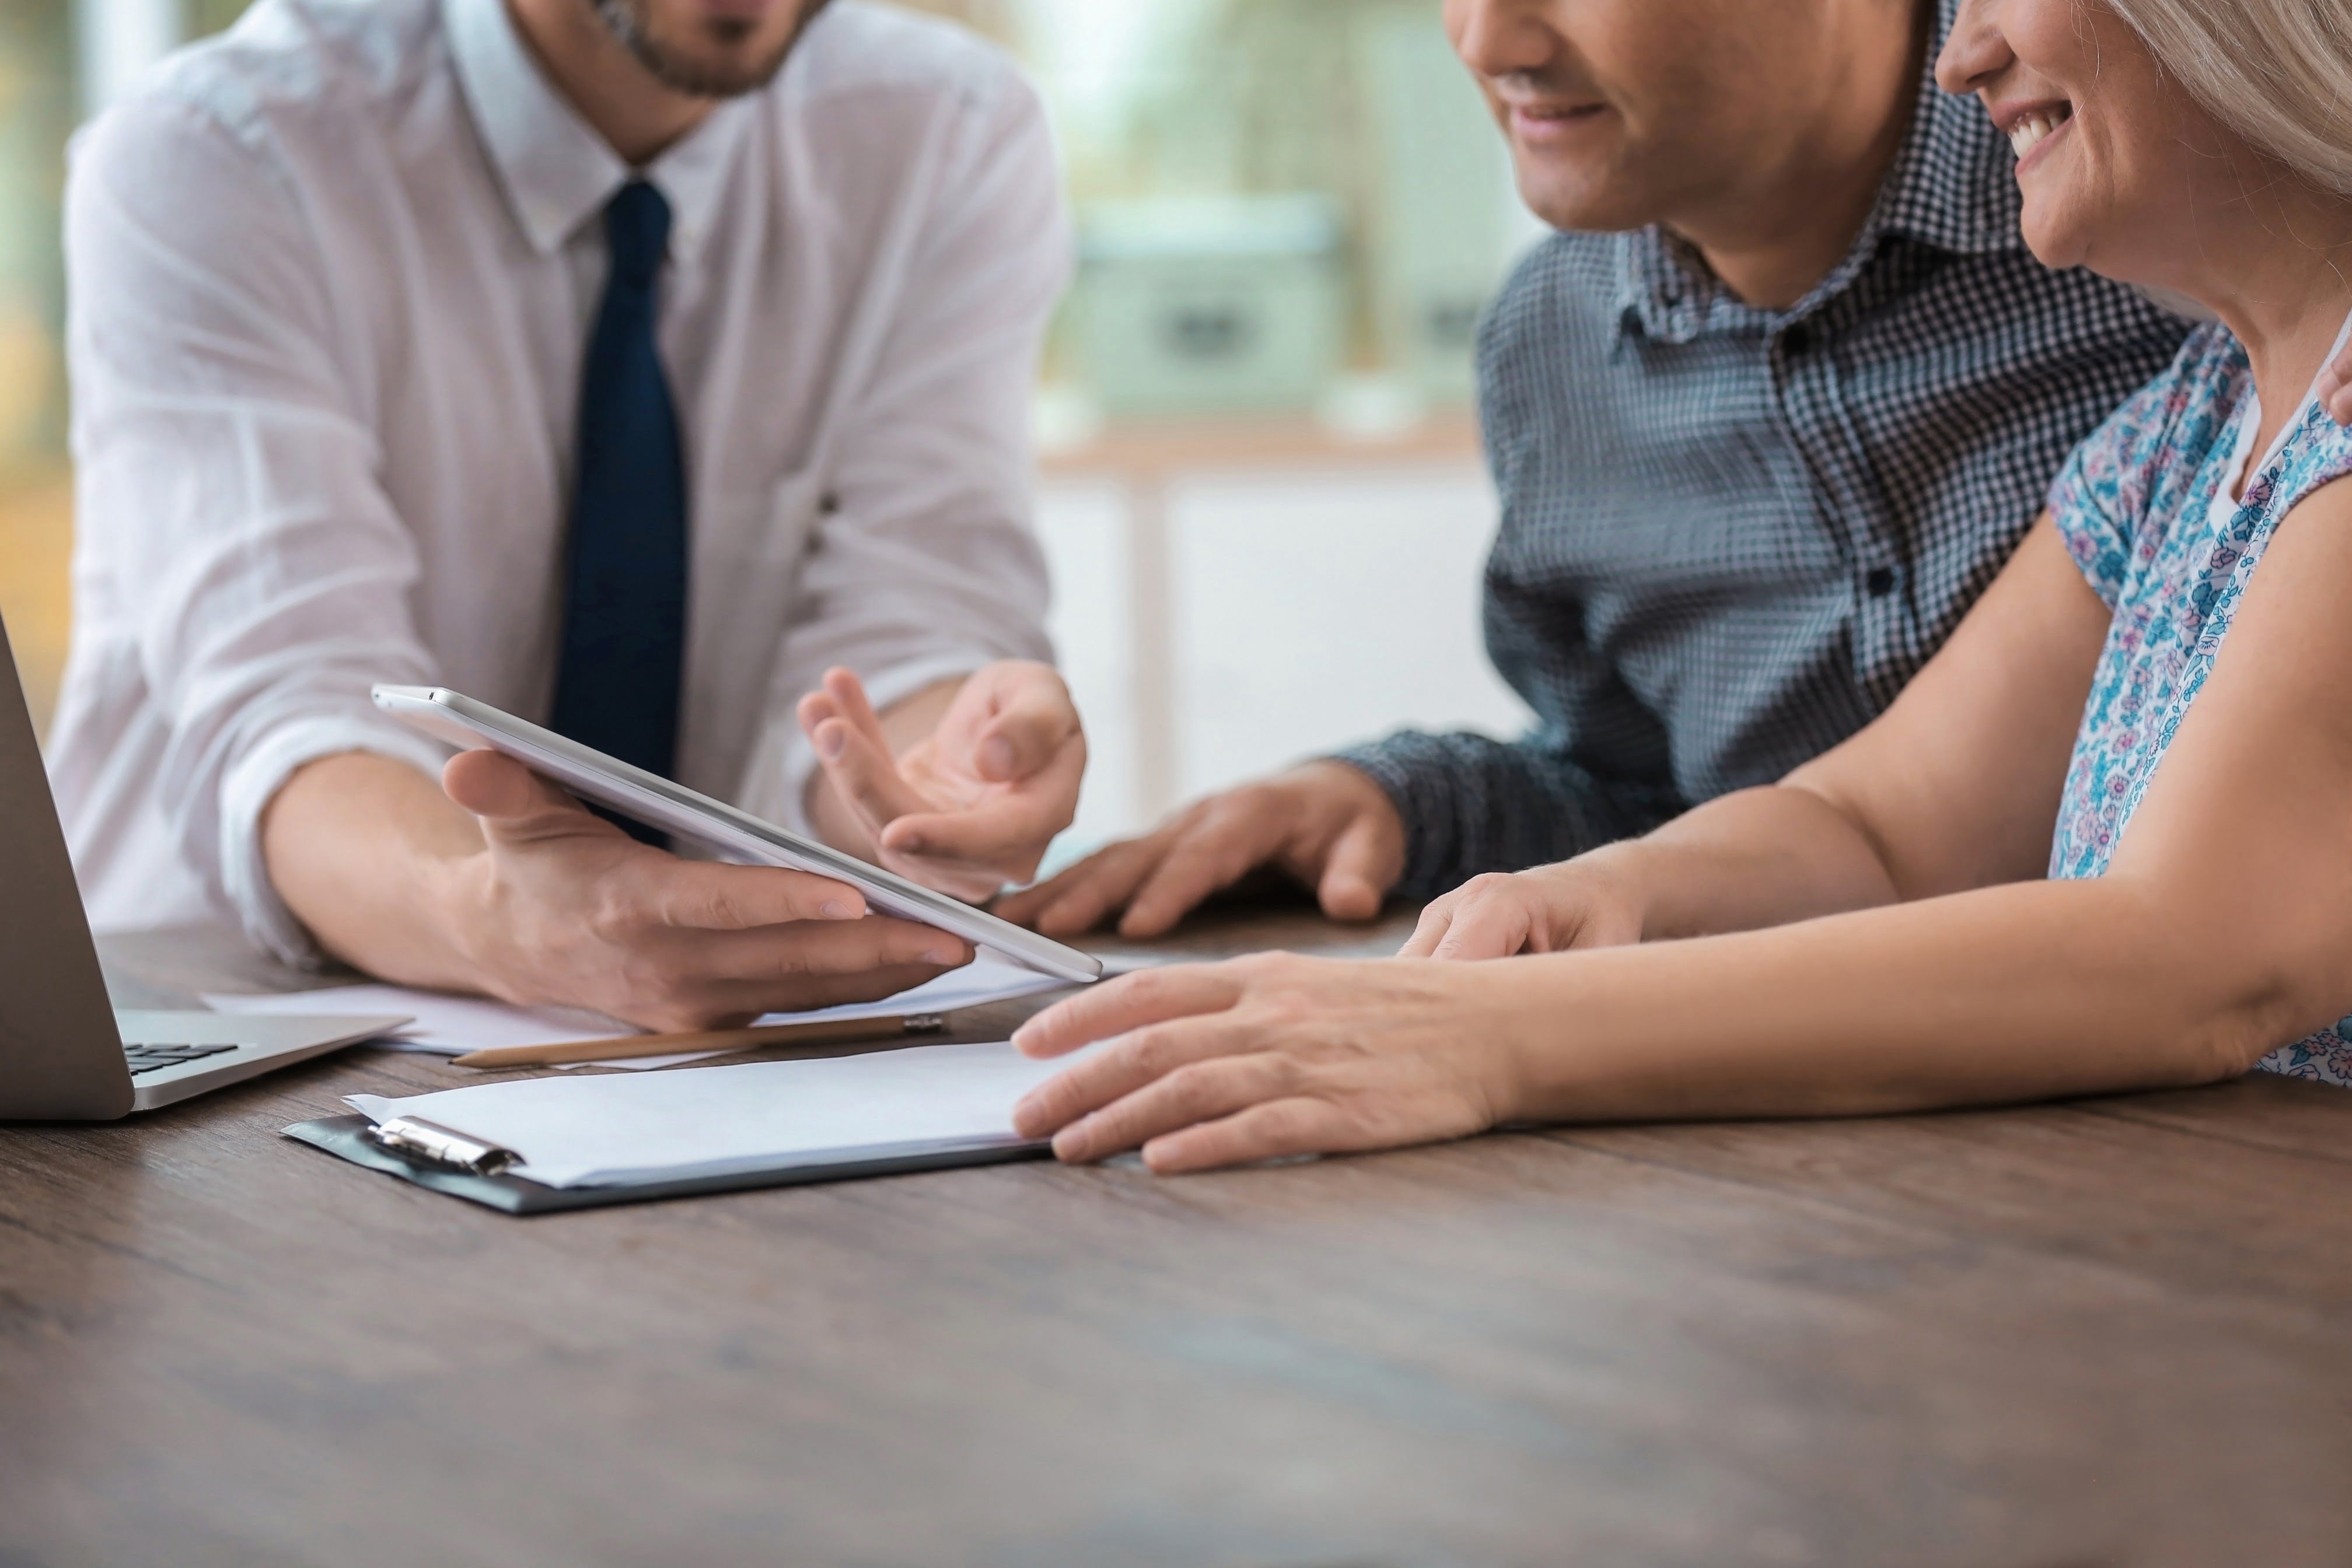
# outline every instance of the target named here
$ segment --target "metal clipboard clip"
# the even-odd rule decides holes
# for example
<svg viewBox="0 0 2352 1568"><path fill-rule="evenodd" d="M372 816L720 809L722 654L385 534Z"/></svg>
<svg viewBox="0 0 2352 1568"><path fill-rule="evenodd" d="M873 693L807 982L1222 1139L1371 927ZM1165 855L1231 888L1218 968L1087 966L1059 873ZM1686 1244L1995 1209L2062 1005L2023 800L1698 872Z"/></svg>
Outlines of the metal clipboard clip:
<svg viewBox="0 0 2352 1568"><path fill-rule="evenodd" d="M421 1118L402 1115L367 1128L366 1136L380 1146L408 1160L478 1176L497 1175L518 1161L519 1156L512 1152Z"/></svg>

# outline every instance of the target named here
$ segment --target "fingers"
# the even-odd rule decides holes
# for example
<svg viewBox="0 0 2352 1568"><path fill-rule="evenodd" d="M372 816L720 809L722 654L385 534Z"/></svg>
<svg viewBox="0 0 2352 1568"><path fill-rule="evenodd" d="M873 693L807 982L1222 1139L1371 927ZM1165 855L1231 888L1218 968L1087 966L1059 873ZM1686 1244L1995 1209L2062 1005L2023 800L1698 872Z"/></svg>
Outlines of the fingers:
<svg viewBox="0 0 2352 1568"><path fill-rule="evenodd" d="M1003 917L1054 936L1074 936L1093 928L1113 909L1123 907L1162 855L1172 834L1167 829L1145 838L1116 843L1090 856L1045 883L1006 899L995 911Z"/></svg>
<svg viewBox="0 0 2352 1568"><path fill-rule="evenodd" d="M877 839L887 826L902 815L929 812L929 803L905 780L878 727L863 726L839 714L821 719L810 734L821 765L839 799L855 812L868 833Z"/></svg>
<svg viewBox="0 0 2352 1568"><path fill-rule="evenodd" d="M1032 1018L1013 1035L1013 1042L1026 1056L1049 1057L1066 1053L1090 1042L1130 1031L1158 1021L1229 1009L1241 995L1241 982L1232 965L1188 965L1139 972L1092 988Z"/></svg>
<svg viewBox="0 0 2352 1568"><path fill-rule="evenodd" d="M887 741L879 718L859 678L845 667L835 666L826 670L819 694L831 704L836 715L887 749Z"/></svg>
<svg viewBox="0 0 2352 1568"><path fill-rule="evenodd" d="M2352 384L2347 384L2347 378L2352 378L2352 350L2347 350L2342 359L2323 366L2315 383L2315 393L2339 424L2352 424Z"/></svg>
<svg viewBox="0 0 2352 1568"><path fill-rule="evenodd" d="M1433 901L1425 906L1418 919L1413 932L1401 946L1396 956L1424 959L1433 955L1437 945L1450 926L1454 912L1462 896L1460 889Z"/></svg>
<svg viewBox="0 0 2352 1568"><path fill-rule="evenodd" d="M1230 1022L1214 1012L1206 1018L1182 1018L1142 1028L1121 1036L1104 1050L1080 1058L1059 1074L1030 1092L1016 1105L1013 1115L1014 1130L1028 1137L1055 1135L1057 1155L1063 1149L1059 1134L1193 1063L1234 1054L1236 1041ZM1132 1145L1104 1145L1103 1154ZM1090 1140L1083 1134L1073 1146L1087 1146Z"/></svg>
<svg viewBox="0 0 2352 1568"><path fill-rule="evenodd" d="M888 997L971 960L971 949L958 939L911 923L876 917L845 922L803 922L750 930L697 931L681 928L648 931L615 963L625 996L622 1005L605 1009L655 1029L691 1029L771 1011L793 1011Z"/></svg>
<svg viewBox="0 0 2352 1568"><path fill-rule="evenodd" d="M1076 739L1042 768L959 810L940 810L925 808L904 814L883 829L879 846L888 852L993 872L997 886L1008 880L1024 880L1032 874L1054 839L1075 817L1086 759L1083 739Z"/></svg>
<svg viewBox="0 0 2352 1568"><path fill-rule="evenodd" d="M948 970L936 964L890 966L836 974L809 975L763 981L722 982L711 988L709 1020L693 1027L728 1027L717 1020L754 1019L771 1012L792 1012L880 1000L925 983Z"/></svg>
<svg viewBox="0 0 2352 1568"><path fill-rule="evenodd" d="M803 922L856 921L866 914L863 894L847 884L811 873L785 869L685 861L667 857L649 865L642 892L647 918L662 925L704 931L740 931Z"/></svg>
<svg viewBox="0 0 2352 1568"><path fill-rule="evenodd" d="M1335 921L1361 923L1377 917L1385 901L1386 893L1401 869L1389 863L1390 849L1378 821L1366 813L1354 818L1335 840L1317 891L1322 911Z"/></svg>
<svg viewBox="0 0 2352 1568"><path fill-rule="evenodd" d="M943 812L926 810L898 817L883 831L879 845L892 853L919 857L971 869L1002 868L1013 863L1025 874L1068 819L1067 803L1052 797L1013 793L960 811Z"/></svg>
<svg viewBox="0 0 2352 1568"><path fill-rule="evenodd" d="M1010 904L1006 918L1029 921L1047 935L1074 935L1093 927L1115 909L1125 909L1118 928L1128 938L1149 938L1164 934L1206 898L1271 859L1284 823L1245 800L1213 800L1148 837L1110 846Z"/></svg>
<svg viewBox="0 0 2352 1568"><path fill-rule="evenodd" d="M1514 874L1489 873L1475 878L1426 908L1412 936L1400 950L1399 956L1461 960L1484 960L1520 955L1627 945L1641 942L1645 920L1641 908L1589 874L1578 875L1572 866Z"/></svg>
<svg viewBox="0 0 2352 1568"><path fill-rule="evenodd" d="M555 992L555 999L587 1005L651 1030L669 1030L708 1028L772 1011L794 1011L890 997L971 960L973 949L957 939L912 923L874 917L861 920L801 922L747 930L697 930L682 927L641 927L625 943L608 948L589 984Z"/></svg>
<svg viewBox="0 0 2352 1568"><path fill-rule="evenodd" d="M677 979L656 988L637 988L611 1001L599 1000L597 1009L654 1031L687 1031L738 1026L769 1012L788 1013L882 999L919 985L947 971L936 964L898 964L818 973L776 975L758 979L717 976Z"/></svg>
<svg viewBox="0 0 2352 1568"><path fill-rule="evenodd" d="M1213 799L1179 824L1174 837L1130 897L1118 927L1122 936L1146 938L1164 934L1213 894L1231 884L1274 856L1288 826L1282 814L1255 796Z"/></svg>
<svg viewBox="0 0 2352 1568"><path fill-rule="evenodd" d="M443 790L456 803L479 819L486 836L509 842L587 832L623 837L618 829L589 813L574 798L514 759L487 748L462 751L444 765Z"/></svg>
<svg viewBox="0 0 2352 1568"><path fill-rule="evenodd" d="M1068 1163L1088 1163L1143 1145L1157 1135L1222 1118L1249 1106L1295 1092L1297 1074L1287 1059L1265 1054L1228 1055L1229 1040L1203 1040L1205 1051L1220 1052L1181 1065L1062 1128L1052 1139L1055 1156ZM1093 1064L1091 1059L1070 1070L1074 1074Z"/></svg>
<svg viewBox="0 0 2352 1568"><path fill-rule="evenodd" d="M1005 782L1028 777L1048 768L1075 746L1084 747L1080 719L1064 682L1048 665L1010 662L992 668L992 701L997 711L980 733L972 763L979 777L992 782Z"/></svg>
<svg viewBox="0 0 2352 1568"><path fill-rule="evenodd" d="M682 960L698 979L760 985L862 975L889 967L921 967L936 972L970 963L974 950L958 937L915 923L877 916L850 922L805 922L763 929L692 934Z"/></svg>
<svg viewBox="0 0 2352 1568"><path fill-rule="evenodd" d="M820 688L804 695L798 706L798 717L830 774L834 770L830 765L847 753L855 753L855 765L869 768L877 757L886 766L883 771L904 789L904 800L920 800L898 779L895 755L885 729L861 682L852 672L838 666L827 670Z"/></svg>
<svg viewBox="0 0 2352 1568"><path fill-rule="evenodd" d="M1506 892L1468 898L1454 912L1447 927L1429 956L1439 959L1468 961L1509 957L1528 949L1534 936L1533 915L1524 901Z"/></svg>
<svg viewBox="0 0 2352 1568"><path fill-rule="evenodd" d="M1525 877L1488 873L1474 878L1425 913L1413 938L1399 956L1470 961L1512 956L1531 946L1541 951L1540 912L1533 904L1536 894Z"/></svg>
<svg viewBox="0 0 2352 1568"><path fill-rule="evenodd" d="M1142 1156L1148 1167L1158 1175L1171 1175L1300 1155L1340 1152L1375 1145L1380 1140L1369 1136L1345 1112L1323 1100L1297 1097L1259 1103L1219 1120L1188 1127L1153 1138L1143 1146Z"/></svg>

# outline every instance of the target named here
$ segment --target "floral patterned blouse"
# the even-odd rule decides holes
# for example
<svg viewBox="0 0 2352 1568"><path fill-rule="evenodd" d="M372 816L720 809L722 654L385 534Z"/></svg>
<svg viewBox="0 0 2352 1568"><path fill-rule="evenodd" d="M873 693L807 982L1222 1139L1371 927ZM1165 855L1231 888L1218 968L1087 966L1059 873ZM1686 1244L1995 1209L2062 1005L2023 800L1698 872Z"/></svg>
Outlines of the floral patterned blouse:
<svg viewBox="0 0 2352 1568"><path fill-rule="evenodd" d="M2260 413L2246 351L2224 328L2211 324L2192 333L2169 368L2135 395L2074 452L2052 489L2049 507L2073 559L2114 614L2076 741L2057 821L2049 873L2055 879L2103 874L2168 746L2208 678L2247 585L2281 518L2311 491L2352 471L2352 436L2308 397L2234 502L2229 491L2245 465ZM2352 1088L2352 1017L2271 1052L2261 1068Z"/></svg>

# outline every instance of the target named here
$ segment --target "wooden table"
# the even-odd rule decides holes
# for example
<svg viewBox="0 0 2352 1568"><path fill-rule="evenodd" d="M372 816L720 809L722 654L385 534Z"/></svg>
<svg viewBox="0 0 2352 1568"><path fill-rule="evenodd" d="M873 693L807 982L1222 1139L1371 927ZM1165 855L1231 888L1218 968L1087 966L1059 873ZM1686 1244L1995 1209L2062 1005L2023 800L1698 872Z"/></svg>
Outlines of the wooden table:
<svg viewBox="0 0 2352 1568"><path fill-rule="evenodd" d="M2352 1095L2262 1077L2214 1090L1979 1113L1852 1122L1566 1130L1181 1180L1036 1163L515 1220L348 1166L275 1134L357 1089L412 1092L464 1076L438 1061L362 1049L121 1125L0 1128L0 1565L947 1564L1302 1568L1423 1564L2301 1565L2352 1561ZM184 934L111 945L121 995L154 1002L192 983L269 977ZM1288 916L1211 928L1193 946L1331 944L1330 930Z"/></svg>

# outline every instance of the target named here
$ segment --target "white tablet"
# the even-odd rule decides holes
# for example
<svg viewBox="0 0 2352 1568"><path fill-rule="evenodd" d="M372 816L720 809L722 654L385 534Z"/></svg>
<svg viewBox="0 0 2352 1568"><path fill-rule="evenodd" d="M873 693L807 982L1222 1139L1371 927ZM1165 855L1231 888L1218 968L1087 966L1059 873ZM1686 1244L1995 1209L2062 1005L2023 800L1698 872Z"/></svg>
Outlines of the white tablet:
<svg viewBox="0 0 2352 1568"><path fill-rule="evenodd" d="M782 828L448 689L379 685L371 692L377 706L454 745L494 748L582 796L650 826L702 845L730 859L809 872L858 887L872 909L944 930L1038 972L1082 984L1101 977L1101 960Z"/></svg>

